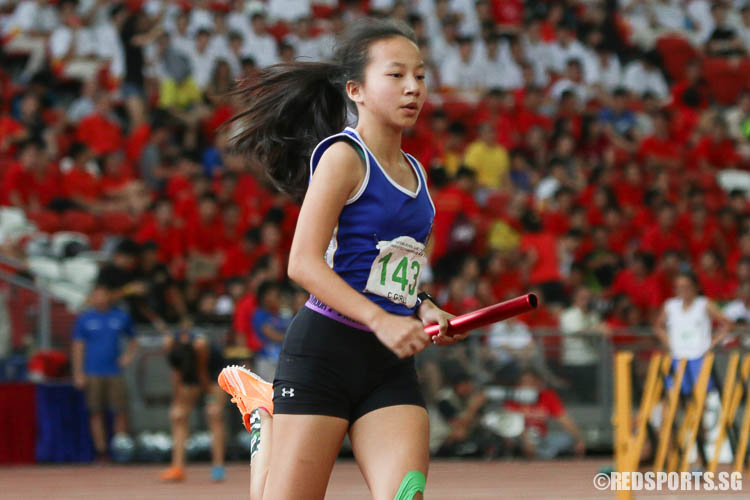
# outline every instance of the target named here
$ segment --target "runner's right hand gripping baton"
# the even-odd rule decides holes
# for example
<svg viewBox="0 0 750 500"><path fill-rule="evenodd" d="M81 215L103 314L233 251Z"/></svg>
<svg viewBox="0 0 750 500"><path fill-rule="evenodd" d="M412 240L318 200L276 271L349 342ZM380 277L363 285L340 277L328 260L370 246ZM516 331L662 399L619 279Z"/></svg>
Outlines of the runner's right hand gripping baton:
<svg viewBox="0 0 750 500"><path fill-rule="evenodd" d="M538 304L538 299L535 294L530 293L474 311L458 316L450 320L447 335L450 336L463 333L528 312L536 308ZM439 324L435 324L424 327L425 332L431 336L436 336L439 332Z"/></svg>

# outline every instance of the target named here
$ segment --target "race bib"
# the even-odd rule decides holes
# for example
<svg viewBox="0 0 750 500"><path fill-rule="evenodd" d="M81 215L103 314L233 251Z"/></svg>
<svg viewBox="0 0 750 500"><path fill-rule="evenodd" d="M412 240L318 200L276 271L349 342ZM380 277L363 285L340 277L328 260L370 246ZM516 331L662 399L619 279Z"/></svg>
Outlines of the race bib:
<svg viewBox="0 0 750 500"><path fill-rule="evenodd" d="M424 245L409 236L401 236L391 241L381 241L376 245L380 253L373 262L365 291L384 297L395 303L402 304L410 308L416 305L418 287L421 273L427 262Z"/></svg>

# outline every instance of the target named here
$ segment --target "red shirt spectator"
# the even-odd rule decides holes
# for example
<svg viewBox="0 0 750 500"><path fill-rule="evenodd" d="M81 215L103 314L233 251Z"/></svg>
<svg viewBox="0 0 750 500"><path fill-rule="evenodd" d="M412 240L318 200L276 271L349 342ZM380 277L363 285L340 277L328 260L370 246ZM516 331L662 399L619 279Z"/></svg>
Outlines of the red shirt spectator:
<svg viewBox="0 0 750 500"><path fill-rule="evenodd" d="M647 310L659 307L661 303L661 286L658 277L653 274L649 275L645 275L634 270L626 268L620 271L616 276L610 291L612 295L624 294L628 296L633 304L642 309Z"/></svg>
<svg viewBox="0 0 750 500"><path fill-rule="evenodd" d="M436 209L433 225L434 244L431 257L433 261L439 259L448 249L453 225L459 214L463 213L471 220L479 217L480 211L471 193L472 176L468 173L462 173L455 182L438 191L434 196L434 202Z"/></svg>
<svg viewBox="0 0 750 500"><path fill-rule="evenodd" d="M74 165L71 169L62 174L62 185L64 193L68 198L89 201L94 201L98 198L100 191L99 179L87 170L84 166Z"/></svg>
<svg viewBox="0 0 750 500"><path fill-rule="evenodd" d="M252 319L257 307L257 299L255 294L248 293L240 299L235 307L233 319L233 326L235 331L243 336L247 347L255 352L259 351L263 348L263 344L257 336L252 325Z"/></svg>
<svg viewBox="0 0 750 500"><path fill-rule="evenodd" d="M80 121L76 130L76 139L84 143L88 146L97 154L102 154L114 152L120 149L123 145L123 138L119 124L107 117L98 113L94 113L84 118Z"/></svg>
<svg viewBox="0 0 750 500"><path fill-rule="evenodd" d="M536 233L524 233L521 238L520 249L525 253L533 252L534 256L534 263L529 277L529 281L532 285L549 282L560 281L561 277L559 268L558 257L557 239L554 233L545 231Z"/></svg>
<svg viewBox="0 0 750 500"><path fill-rule="evenodd" d="M565 410L562 402L556 392L550 389L541 389L538 394L538 399L533 403L521 403L511 400L505 402L504 406L509 410L522 413L525 419L525 430L536 429L540 435L545 436L548 430L547 425L550 419L558 418L565 414Z"/></svg>
<svg viewBox="0 0 750 500"><path fill-rule="evenodd" d="M134 239L139 243L144 243L148 241L154 241L158 247L158 257L160 262L167 263L183 255L185 247L185 241L182 229L178 226L178 222L174 217L171 202L167 199L159 199L156 203L152 213L146 214Z"/></svg>

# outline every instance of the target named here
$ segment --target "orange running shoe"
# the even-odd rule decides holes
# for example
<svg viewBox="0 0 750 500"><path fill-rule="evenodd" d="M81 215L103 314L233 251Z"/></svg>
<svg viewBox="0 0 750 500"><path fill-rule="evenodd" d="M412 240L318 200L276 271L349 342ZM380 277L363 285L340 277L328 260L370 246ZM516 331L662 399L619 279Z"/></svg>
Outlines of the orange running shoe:
<svg viewBox="0 0 750 500"><path fill-rule="evenodd" d="M242 415L244 425L248 431L252 433L250 420L252 411L260 408L273 415L273 385L241 366L233 365L224 368L219 375L218 382L221 388L232 396L231 401L236 404Z"/></svg>
<svg viewBox="0 0 750 500"><path fill-rule="evenodd" d="M177 482L185 480L185 471L180 467L176 467L172 466L167 469L159 476L162 481Z"/></svg>

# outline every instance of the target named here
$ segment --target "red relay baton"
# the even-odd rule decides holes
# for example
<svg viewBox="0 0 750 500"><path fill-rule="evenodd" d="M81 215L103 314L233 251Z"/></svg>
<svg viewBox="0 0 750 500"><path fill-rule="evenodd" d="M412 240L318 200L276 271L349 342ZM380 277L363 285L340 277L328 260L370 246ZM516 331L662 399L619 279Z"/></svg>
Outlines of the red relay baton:
<svg viewBox="0 0 750 500"><path fill-rule="evenodd" d="M534 309L538 306L538 299L535 294L529 293L518 297L461 315L449 320L448 336L463 333L528 312ZM424 327L425 332L431 336L436 336L439 332L439 324L435 324Z"/></svg>

